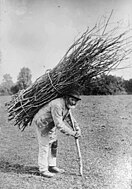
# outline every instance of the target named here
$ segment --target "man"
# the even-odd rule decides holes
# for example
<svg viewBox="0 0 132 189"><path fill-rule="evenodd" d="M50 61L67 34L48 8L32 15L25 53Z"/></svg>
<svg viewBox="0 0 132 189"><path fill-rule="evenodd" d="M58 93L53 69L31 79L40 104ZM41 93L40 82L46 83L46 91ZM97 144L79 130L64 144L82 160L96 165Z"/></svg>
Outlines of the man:
<svg viewBox="0 0 132 189"><path fill-rule="evenodd" d="M70 109L75 107L78 101L81 100L79 95L77 91L73 91L68 94L54 100L53 100L47 104L42 108L39 111L35 116L33 120L33 124L34 124L36 128L39 146L38 164L41 175L47 177L52 177L57 173L63 173L64 171L63 169L59 169L56 165L57 144L57 136L56 131L57 129L61 131L63 133L74 137L77 138L81 136L81 132L79 127L72 115ZM69 125L74 124L75 129L77 130L73 130L70 125L70 127L68 127L67 122Z"/></svg>

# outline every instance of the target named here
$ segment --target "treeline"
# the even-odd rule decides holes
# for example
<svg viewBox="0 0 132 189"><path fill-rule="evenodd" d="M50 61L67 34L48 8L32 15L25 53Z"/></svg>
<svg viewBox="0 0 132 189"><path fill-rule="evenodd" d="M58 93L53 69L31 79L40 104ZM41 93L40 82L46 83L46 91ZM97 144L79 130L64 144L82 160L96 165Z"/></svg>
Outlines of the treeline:
<svg viewBox="0 0 132 189"><path fill-rule="evenodd" d="M132 79L128 80L125 80L121 77L119 77L111 75L107 75L103 74L103 75L99 77L92 80L92 82L90 82L87 80L86 79L82 88L82 94L87 95L109 95L128 94L132 94ZM32 83L32 76L31 71L29 68L23 67L20 71L17 78L17 82L15 83L13 83L12 76L11 78L10 74L6 74L3 76L3 80L0 86L0 94L1 96L6 95L11 95L15 94L19 91L25 89L31 85Z"/></svg>
<svg viewBox="0 0 132 189"><path fill-rule="evenodd" d="M32 79L31 81L32 76L31 72L29 68L23 67L20 71L17 78L17 82L15 84L13 81L11 76L9 75L11 74L5 74L3 77L2 84L1 82L0 89L0 95L2 96L15 94L19 91L23 89L25 89L31 85L32 83Z"/></svg>
<svg viewBox="0 0 132 189"><path fill-rule="evenodd" d="M86 95L115 95L124 94L128 94L132 93L132 79L128 80L125 80L121 77L119 77L111 75L107 75L103 74L103 75L97 78L93 79L91 83L85 82L83 88L83 94Z"/></svg>

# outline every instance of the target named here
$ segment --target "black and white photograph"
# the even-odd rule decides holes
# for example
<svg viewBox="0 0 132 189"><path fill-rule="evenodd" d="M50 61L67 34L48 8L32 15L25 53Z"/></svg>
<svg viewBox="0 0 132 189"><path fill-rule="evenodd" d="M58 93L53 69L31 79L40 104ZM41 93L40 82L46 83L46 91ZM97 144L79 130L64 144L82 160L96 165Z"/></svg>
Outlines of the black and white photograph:
<svg viewBox="0 0 132 189"><path fill-rule="evenodd" d="M132 0L0 0L0 189L132 189Z"/></svg>

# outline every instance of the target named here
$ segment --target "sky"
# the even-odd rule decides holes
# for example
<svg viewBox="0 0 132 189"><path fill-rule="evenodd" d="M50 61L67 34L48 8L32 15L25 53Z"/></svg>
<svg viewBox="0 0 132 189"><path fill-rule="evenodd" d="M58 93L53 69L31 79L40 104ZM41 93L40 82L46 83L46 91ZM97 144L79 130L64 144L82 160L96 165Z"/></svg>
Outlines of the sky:
<svg viewBox="0 0 132 189"><path fill-rule="evenodd" d="M75 37L84 32L87 27L93 27L101 17L105 16L109 16L113 9L113 13L111 18L111 22L118 23L120 20L122 24L122 28L126 27L130 29L132 28L132 0L0 0L1 15L0 20L0 49L1 53L0 72L0 82L2 81L3 75L7 73L10 74L14 82L17 82L17 77L19 73L21 68L27 67L31 70L32 76L32 80L35 81L39 77L45 73L46 69L52 69L59 62L66 52L70 46L74 41ZM130 66L129 68L114 72L112 74L128 79L132 78L132 69ZM132 64L132 55L127 63L128 65Z"/></svg>

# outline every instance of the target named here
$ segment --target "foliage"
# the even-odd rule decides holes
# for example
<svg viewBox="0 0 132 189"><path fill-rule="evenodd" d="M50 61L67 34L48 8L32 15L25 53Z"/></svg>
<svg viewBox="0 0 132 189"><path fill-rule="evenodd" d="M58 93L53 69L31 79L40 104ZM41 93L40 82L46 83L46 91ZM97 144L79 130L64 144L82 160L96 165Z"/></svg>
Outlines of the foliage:
<svg viewBox="0 0 132 189"><path fill-rule="evenodd" d="M15 94L19 92L19 86L16 84L12 86L11 89L12 94Z"/></svg>
<svg viewBox="0 0 132 189"><path fill-rule="evenodd" d="M20 89L21 90L27 88L32 83L31 78L32 77L30 69L28 68L23 67L20 71L19 75L18 76L17 82L15 83L13 83L12 78L10 75L11 74L6 74L3 76L3 80L0 86L0 94L1 96L6 95L10 95L18 93Z"/></svg>
<svg viewBox="0 0 132 189"><path fill-rule="evenodd" d="M32 77L31 72L29 68L23 67L20 71L20 72L17 79L17 83L19 90L25 89L30 86L32 82L31 79Z"/></svg>
<svg viewBox="0 0 132 189"><path fill-rule="evenodd" d="M86 82L84 85L83 93L86 95L90 94L91 95L109 95L120 94L125 93L125 90L124 81L121 77L117 77L112 75L107 75L103 74L103 75L97 78L93 79L92 83Z"/></svg>
<svg viewBox="0 0 132 189"><path fill-rule="evenodd" d="M124 80L124 84L126 91L128 94L132 94L132 79L128 80Z"/></svg>
<svg viewBox="0 0 132 189"><path fill-rule="evenodd" d="M3 80L0 86L0 95L8 95L12 94L11 89L11 88L14 84L12 80L12 76L11 78L10 74L6 74L3 76Z"/></svg>

